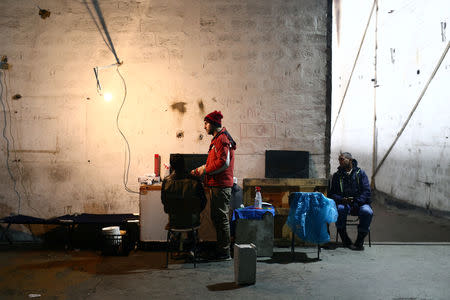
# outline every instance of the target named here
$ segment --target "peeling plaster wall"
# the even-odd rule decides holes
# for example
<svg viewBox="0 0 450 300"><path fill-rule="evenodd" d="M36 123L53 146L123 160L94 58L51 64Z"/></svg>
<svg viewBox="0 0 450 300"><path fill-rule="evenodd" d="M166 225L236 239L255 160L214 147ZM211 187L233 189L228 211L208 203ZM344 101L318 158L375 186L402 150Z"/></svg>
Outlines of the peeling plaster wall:
<svg viewBox="0 0 450 300"><path fill-rule="evenodd" d="M395 139L419 97L443 53L449 41L448 27L450 23L450 2L443 0L426 2L407 0L392 1L378 0L379 5L377 27L375 11L369 25L365 40L337 123L331 138L331 170L336 170L338 151L349 151L357 158L361 167L367 171L369 175L373 173L374 102L376 99L376 165L379 163ZM450 133L449 110L450 55L448 53L430 84L410 121L375 177L375 188L397 199L424 208L450 212L450 161L449 138ZM369 16L373 1L335 1L333 5L333 71L332 126L336 117ZM375 53L375 29L377 29L378 48ZM372 81L376 70L377 82Z"/></svg>
<svg viewBox="0 0 450 300"><path fill-rule="evenodd" d="M235 175L241 180L246 177L264 177L264 154L267 149L311 151L311 176L326 178L329 159L329 142L327 135L326 65L327 61L327 0L285 1L161 1L139 1L98 1L117 55L124 64L118 69L126 82L127 96L118 122L130 145L131 155L128 186L133 190L138 191L137 177L153 171L153 157L156 152L162 156L162 163L168 163L170 153L206 153L211 137L204 134L203 123L204 114L220 109L224 115L223 123L238 143L236 154ZM48 19L41 19L32 1L2 0L0 4L0 55L7 55L11 68L7 71L3 97L8 100L6 133L11 143L9 163L22 199L20 214L47 217L68 213L115 213L138 212L138 195L125 192L123 180L126 145L116 127L116 120L124 95L124 86L115 68L101 69L98 76L103 89L113 95L112 102L105 102L97 93L93 67L114 64L116 59L106 45L88 9L96 16L92 1L39 0L39 6L52 12ZM18 200L6 167L6 142L1 138L0 201L0 216L18 212ZM14 94L20 94L23 98L12 100Z"/></svg>

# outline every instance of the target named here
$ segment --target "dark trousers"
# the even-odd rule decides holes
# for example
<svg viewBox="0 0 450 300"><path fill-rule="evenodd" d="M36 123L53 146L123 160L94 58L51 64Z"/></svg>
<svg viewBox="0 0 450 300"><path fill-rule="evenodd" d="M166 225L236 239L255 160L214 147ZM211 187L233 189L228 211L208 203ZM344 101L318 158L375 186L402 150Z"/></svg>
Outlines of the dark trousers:
<svg viewBox="0 0 450 300"><path fill-rule="evenodd" d="M351 213L352 215L359 216L360 221L358 227L358 232L363 232L368 233L369 229L373 215L372 207L366 204L361 206L358 211L355 212L351 211L350 205L339 204L337 207L338 213L338 218L336 224L336 229L345 229L346 225L347 215Z"/></svg>
<svg viewBox="0 0 450 300"><path fill-rule="evenodd" d="M229 212L229 207L231 195L231 187L227 188L219 187L211 187L211 219L214 225L216 231L217 237L217 252L220 254L230 254L230 229L228 216Z"/></svg>

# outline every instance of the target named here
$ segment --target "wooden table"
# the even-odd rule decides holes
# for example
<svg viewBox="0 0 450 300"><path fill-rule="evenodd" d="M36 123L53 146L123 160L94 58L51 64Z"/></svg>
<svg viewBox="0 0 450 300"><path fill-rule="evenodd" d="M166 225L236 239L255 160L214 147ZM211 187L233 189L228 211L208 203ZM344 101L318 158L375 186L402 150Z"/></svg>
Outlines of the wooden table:
<svg viewBox="0 0 450 300"><path fill-rule="evenodd" d="M274 229L274 237L276 242L286 242L290 243L290 230L285 224L289 211L289 205L288 200L290 192L312 192L316 191L327 195L328 179L322 178L247 178L243 178L243 200L245 206L253 205L255 196L255 187L261 187L261 193L264 202L270 203L274 206L276 211Z"/></svg>

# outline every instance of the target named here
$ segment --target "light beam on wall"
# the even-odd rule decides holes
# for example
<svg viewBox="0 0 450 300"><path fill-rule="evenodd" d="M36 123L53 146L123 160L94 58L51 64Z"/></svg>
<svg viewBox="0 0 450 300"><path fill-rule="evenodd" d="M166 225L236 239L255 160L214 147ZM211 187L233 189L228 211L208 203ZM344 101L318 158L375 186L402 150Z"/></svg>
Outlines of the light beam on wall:
<svg viewBox="0 0 450 300"><path fill-rule="evenodd" d="M105 92L103 95L104 99L106 102L110 102L112 99L112 94L108 92Z"/></svg>

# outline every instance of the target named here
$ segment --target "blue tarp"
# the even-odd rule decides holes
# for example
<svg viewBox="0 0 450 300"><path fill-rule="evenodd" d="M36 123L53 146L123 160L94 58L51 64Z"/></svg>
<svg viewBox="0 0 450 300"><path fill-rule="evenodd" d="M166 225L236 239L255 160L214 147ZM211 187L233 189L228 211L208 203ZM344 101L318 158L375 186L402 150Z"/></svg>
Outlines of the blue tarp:
<svg viewBox="0 0 450 300"><path fill-rule="evenodd" d="M327 228L327 223L336 222L338 215L335 203L332 199L326 198L323 194L318 192L310 193L295 192L290 194L289 198L290 208L288 218L286 223L299 238L305 241L318 244L322 244L330 241L330 237Z"/></svg>
<svg viewBox="0 0 450 300"><path fill-rule="evenodd" d="M271 213L274 217L275 215L275 210L273 206L267 206L260 209L254 208L254 206L250 206L248 207L235 209L232 217L232 221L233 221L237 218L244 219L262 219L265 213Z"/></svg>

